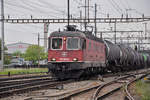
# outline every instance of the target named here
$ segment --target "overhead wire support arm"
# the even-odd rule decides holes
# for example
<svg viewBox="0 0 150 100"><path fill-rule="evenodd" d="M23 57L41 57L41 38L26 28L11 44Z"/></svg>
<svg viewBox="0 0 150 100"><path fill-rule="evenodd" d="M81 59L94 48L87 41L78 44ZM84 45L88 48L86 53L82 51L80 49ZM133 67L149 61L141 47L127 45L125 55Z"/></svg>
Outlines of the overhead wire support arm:
<svg viewBox="0 0 150 100"><path fill-rule="evenodd" d="M73 18L69 20L69 23L85 23L85 21L89 23L95 23L96 20L96 23L126 23L139 22L150 21L150 17L146 17L142 18L143 17L139 18L141 17L137 18L95 18L97 19L93 18L89 18L89 20L82 19L78 18ZM56 19L32 19L34 18L30 19L29 18L27 19L11 18L5 18L4 21L6 23L22 24L27 24L32 23L30 24L47 23L68 23L68 19L67 18L65 19L66 18Z"/></svg>
<svg viewBox="0 0 150 100"><path fill-rule="evenodd" d="M119 31L117 30L116 32L119 33L126 33L135 32L133 33L140 32L144 32L142 30L138 31L134 30L130 31ZM115 31L97 31L97 33L114 33Z"/></svg>

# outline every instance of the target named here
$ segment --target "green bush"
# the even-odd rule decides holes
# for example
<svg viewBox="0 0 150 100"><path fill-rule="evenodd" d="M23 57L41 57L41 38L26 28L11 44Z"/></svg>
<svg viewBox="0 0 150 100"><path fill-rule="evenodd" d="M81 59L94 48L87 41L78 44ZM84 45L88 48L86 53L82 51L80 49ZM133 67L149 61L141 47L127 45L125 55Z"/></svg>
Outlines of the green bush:
<svg viewBox="0 0 150 100"><path fill-rule="evenodd" d="M138 81L136 84L136 90L139 95L140 93L140 95L142 99L143 100L150 100L150 83L147 83L142 81Z"/></svg>
<svg viewBox="0 0 150 100"><path fill-rule="evenodd" d="M34 73L38 72L36 73L40 72L38 73L43 72L48 72L48 69L46 68L31 68L27 69L19 68L14 68L10 69L4 69L4 70L0 72L0 75L7 75L9 71L11 75L16 74L26 74Z"/></svg>

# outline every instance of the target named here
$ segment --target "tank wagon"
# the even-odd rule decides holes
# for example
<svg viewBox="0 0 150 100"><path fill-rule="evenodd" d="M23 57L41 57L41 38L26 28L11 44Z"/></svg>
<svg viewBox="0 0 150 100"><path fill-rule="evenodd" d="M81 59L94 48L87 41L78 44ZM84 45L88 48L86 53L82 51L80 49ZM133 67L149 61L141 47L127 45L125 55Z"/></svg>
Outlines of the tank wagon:
<svg viewBox="0 0 150 100"><path fill-rule="evenodd" d="M88 32L83 32L73 29L74 30L62 31L57 31L50 34L49 38L48 59L48 64L49 72L50 72L56 77L60 79L73 78L78 78L84 75L92 75L100 73L102 73L109 70L109 71L113 72L124 71L133 70L146 67L150 65L150 56L147 54L143 54L139 53L131 48L123 45L118 45L114 44L109 41L98 38Z"/></svg>

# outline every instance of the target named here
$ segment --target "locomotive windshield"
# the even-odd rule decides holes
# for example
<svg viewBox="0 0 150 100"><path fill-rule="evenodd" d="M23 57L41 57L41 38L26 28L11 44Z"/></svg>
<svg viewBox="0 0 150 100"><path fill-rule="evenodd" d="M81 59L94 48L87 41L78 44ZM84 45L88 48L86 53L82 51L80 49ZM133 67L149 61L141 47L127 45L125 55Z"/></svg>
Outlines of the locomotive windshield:
<svg viewBox="0 0 150 100"><path fill-rule="evenodd" d="M79 38L68 38L67 41L67 49L70 50L75 50L79 49Z"/></svg>
<svg viewBox="0 0 150 100"><path fill-rule="evenodd" d="M62 49L62 38L52 38L52 49Z"/></svg>

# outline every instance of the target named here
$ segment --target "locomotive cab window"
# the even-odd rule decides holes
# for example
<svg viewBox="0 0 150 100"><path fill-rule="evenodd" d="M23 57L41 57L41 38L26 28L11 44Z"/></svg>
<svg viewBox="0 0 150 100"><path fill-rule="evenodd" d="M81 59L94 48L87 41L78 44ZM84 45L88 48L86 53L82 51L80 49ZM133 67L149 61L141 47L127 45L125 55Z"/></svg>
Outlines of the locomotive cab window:
<svg viewBox="0 0 150 100"><path fill-rule="evenodd" d="M70 50L78 50L79 48L79 38L73 37L72 38L68 38L67 41L67 49Z"/></svg>
<svg viewBox="0 0 150 100"><path fill-rule="evenodd" d="M51 49L51 39L49 37L48 42L48 49Z"/></svg>
<svg viewBox="0 0 150 100"><path fill-rule="evenodd" d="M59 49L57 50L62 49L62 38L52 38L52 49Z"/></svg>
<svg viewBox="0 0 150 100"><path fill-rule="evenodd" d="M92 45L90 41L89 42L88 50L90 51L92 46L90 45Z"/></svg>

